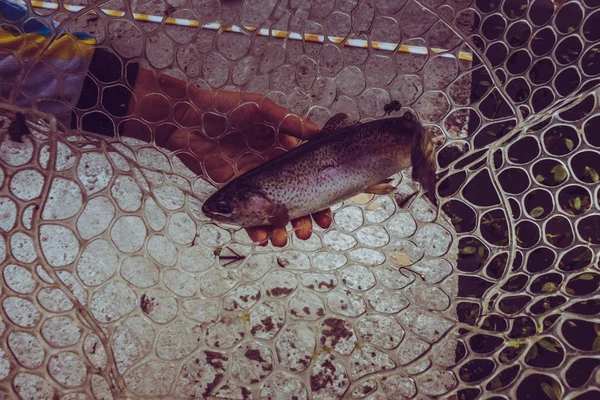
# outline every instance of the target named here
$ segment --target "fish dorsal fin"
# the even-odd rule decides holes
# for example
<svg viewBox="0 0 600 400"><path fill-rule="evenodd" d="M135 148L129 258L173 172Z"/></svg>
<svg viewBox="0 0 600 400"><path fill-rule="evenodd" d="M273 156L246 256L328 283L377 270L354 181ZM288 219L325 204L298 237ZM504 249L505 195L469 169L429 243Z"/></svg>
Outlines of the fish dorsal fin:
<svg viewBox="0 0 600 400"><path fill-rule="evenodd" d="M343 113L337 113L326 122L321 131L322 133L331 132L345 128L357 125L359 121L351 121L347 114Z"/></svg>

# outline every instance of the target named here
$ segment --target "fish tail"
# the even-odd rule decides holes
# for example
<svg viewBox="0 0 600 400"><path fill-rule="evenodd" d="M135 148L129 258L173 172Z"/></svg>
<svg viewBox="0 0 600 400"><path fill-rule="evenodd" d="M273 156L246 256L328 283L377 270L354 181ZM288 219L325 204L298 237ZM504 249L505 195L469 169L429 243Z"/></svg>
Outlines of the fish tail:
<svg viewBox="0 0 600 400"><path fill-rule="evenodd" d="M417 128L413 137L413 146L411 154L412 172L412 178L420 183L422 189L428 196L432 202L437 203L435 200L436 170L436 157L435 146L429 135L419 126Z"/></svg>

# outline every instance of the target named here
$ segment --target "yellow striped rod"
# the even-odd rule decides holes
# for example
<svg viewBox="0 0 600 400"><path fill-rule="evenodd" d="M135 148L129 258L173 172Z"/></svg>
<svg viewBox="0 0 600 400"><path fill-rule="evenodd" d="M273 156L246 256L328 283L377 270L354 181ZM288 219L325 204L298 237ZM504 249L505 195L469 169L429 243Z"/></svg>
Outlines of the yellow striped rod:
<svg viewBox="0 0 600 400"><path fill-rule="evenodd" d="M265 28L261 29L254 27L241 27L234 25L223 27L224 32L243 33L246 31L256 31L257 35L266 37L285 38L296 40L320 43L325 43L325 36L316 34L303 34ZM216 22L201 25L199 21L187 19L160 16L137 13L132 13L135 20L158 23L163 23L171 25L194 27L200 27L204 29L215 30L220 30L223 26ZM428 48L423 46L401 45L386 42L372 41L370 44L371 48L379 50L424 55L428 55ZM346 46L361 48L369 48L369 41L362 39L348 39L332 36L326 36L329 41L337 44L342 43ZM55 11L59 7L58 3L31 0L31 5L36 8L50 9ZM105 9L101 9L102 12L110 16L119 17L125 16L126 12ZM437 48L430 49L434 54L442 53L441 57L454 58L457 56L450 53L444 53L448 50ZM85 8L84 6L62 4L65 9L72 12L78 12ZM467 61L472 61L472 54L468 52L458 52L458 58Z"/></svg>

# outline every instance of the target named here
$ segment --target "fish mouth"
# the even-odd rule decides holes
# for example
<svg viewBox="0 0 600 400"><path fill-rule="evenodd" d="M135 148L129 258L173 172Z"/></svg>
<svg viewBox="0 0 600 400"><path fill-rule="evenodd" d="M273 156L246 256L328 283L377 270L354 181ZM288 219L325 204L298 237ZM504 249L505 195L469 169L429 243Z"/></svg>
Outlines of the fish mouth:
<svg viewBox="0 0 600 400"><path fill-rule="evenodd" d="M233 211L233 207L229 203L222 201L206 201L202 207L202 212L208 217L219 221L226 222L230 221L232 217Z"/></svg>

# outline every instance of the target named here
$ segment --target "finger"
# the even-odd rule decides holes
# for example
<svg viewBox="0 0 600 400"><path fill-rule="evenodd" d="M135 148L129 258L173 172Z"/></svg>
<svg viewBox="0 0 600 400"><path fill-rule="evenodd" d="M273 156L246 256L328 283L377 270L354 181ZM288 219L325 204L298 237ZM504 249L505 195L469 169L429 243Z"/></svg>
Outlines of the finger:
<svg viewBox="0 0 600 400"><path fill-rule="evenodd" d="M217 111L222 113L226 113L233 109L237 106L243 103L248 103L248 102L256 104L260 109L260 105L264 96L254 93L244 93L228 91L217 91L214 97L214 107Z"/></svg>
<svg viewBox="0 0 600 400"><path fill-rule="evenodd" d="M253 227L249 228L245 228L248 235L253 242L258 244L261 246L267 246L268 242L270 231L268 227Z"/></svg>
<svg viewBox="0 0 600 400"><path fill-rule="evenodd" d="M292 114L288 114L283 117L281 124L279 126L279 132L283 133L302 139L310 139L320 132L319 126L313 122ZM285 112L287 113L287 109Z"/></svg>
<svg viewBox="0 0 600 400"><path fill-rule="evenodd" d="M164 74L160 74L158 78L158 84L162 92L174 99L182 99L185 97L187 90L187 83L184 77L182 81L182 79Z"/></svg>
<svg viewBox="0 0 600 400"><path fill-rule="evenodd" d="M141 67L137 71L137 79L135 80L134 91L137 95L150 92L152 91L156 92L156 76L153 70L148 69Z"/></svg>
<svg viewBox="0 0 600 400"><path fill-rule="evenodd" d="M207 112L202 116L204 132L207 137L214 138L219 136L225 132L227 128L227 119L223 116L211 112Z"/></svg>
<svg viewBox="0 0 600 400"><path fill-rule="evenodd" d="M215 182L221 184L225 183L231 179L235 176L235 172L233 167L228 161L224 159L219 155L209 157L204 160L204 166L206 170L209 177Z"/></svg>
<svg viewBox="0 0 600 400"><path fill-rule="evenodd" d="M281 148L275 148L271 150L266 154L266 160L268 161L280 156L286 153L286 150L285 150Z"/></svg>
<svg viewBox="0 0 600 400"><path fill-rule="evenodd" d="M237 165L238 175L241 175L257 167L265 162L263 158L258 155L254 153L247 153L238 158Z"/></svg>
<svg viewBox="0 0 600 400"><path fill-rule="evenodd" d="M232 111L229 117L229 122L231 126L235 129L243 130L248 128L255 123L258 122L259 108L258 104L252 103L244 103L236 108Z"/></svg>
<svg viewBox="0 0 600 400"><path fill-rule="evenodd" d="M191 102L200 110L207 111L211 109L213 104L214 97L213 93L209 90L204 89L200 89L192 85L188 86L188 97Z"/></svg>
<svg viewBox="0 0 600 400"><path fill-rule="evenodd" d="M218 146L218 142L203 135L200 131L196 130L189 131L185 130L175 130L169 137L165 143L165 147L172 150L185 147L183 143L187 144L192 152L201 160L202 160L214 154ZM182 147L178 147L179 144Z"/></svg>
<svg viewBox="0 0 600 400"><path fill-rule="evenodd" d="M300 141L296 138L296 137L284 134L280 134L279 137L279 142L286 150L290 150L296 147Z"/></svg>
<svg viewBox="0 0 600 400"><path fill-rule="evenodd" d="M292 220L292 226L294 227L295 233L298 238L302 240L306 240L311 237L312 229L312 221L309 216L305 216L294 220Z"/></svg>
<svg viewBox="0 0 600 400"><path fill-rule="evenodd" d="M179 102L172 107L172 117L173 121L184 127L188 128L199 127L201 124L202 114L195 109L190 103Z"/></svg>
<svg viewBox="0 0 600 400"><path fill-rule="evenodd" d="M272 147L275 142L276 138L276 133L273 127L260 123L256 123L248 129L244 131L245 136L246 136L249 148L258 152L263 153L267 151Z"/></svg>
<svg viewBox="0 0 600 400"><path fill-rule="evenodd" d="M235 110L231 117L234 124L240 129L251 124L256 121L254 114L260 115L264 122L280 126L280 131L299 138L310 138L317 134L320 130L319 126L313 122L289 113L288 109L275 103L271 100L257 94L222 91L217 93L215 96L214 106L217 111L225 113L235 108L243 102L249 102L242 105Z"/></svg>
<svg viewBox="0 0 600 400"><path fill-rule="evenodd" d="M317 134L320 130L319 126L313 122L293 114L286 108L277 104L268 98L263 98L259 105L264 121L275 125L279 125L279 132L291 135L300 138L309 138Z"/></svg>
<svg viewBox="0 0 600 400"><path fill-rule="evenodd" d="M242 133L237 131L233 131L220 138L218 142L222 153L228 158L233 159L240 155L246 148L246 137Z"/></svg>
<svg viewBox="0 0 600 400"><path fill-rule="evenodd" d="M332 222L332 214L330 209L326 209L313 214L312 215L313 219L314 219L318 226L324 229L328 228L331 226Z"/></svg>
<svg viewBox="0 0 600 400"><path fill-rule="evenodd" d="M287 238L287 232L285 228L273 228L271 235L271 241L274 247L282 247L286 245L288 239Z"/></svg>
<svg viewBox="0 0 600 400"><path fill-rule="evenodd" d="M168 99L163 95L156 93L146 94L138 103L139 105L139 116L151 123L155 123L167 120L171 111L171 107Z"/></svg>
<svg viewBox="0 0 600 400"><path fill-rule="evenodd" d="M240 92L222 91L217 91L214 97L214 109L219 112L226 113L237 106L242 100Z"/></svg>
<svg viewBox="0 0 600 400"><path fill-rule="evenodd" d="M142 141L147 143L151 142L153 137L153 133L149 126L140 121L133 119L129 119L124 121L120 127L124 127L124 129L120 136L131 137Z"/></svg>
<svg viewBox="0 0 600 400"><path fill-rule="evenodd" d="M204 172L201 165L196 157L186 152L181 152L174 155L190 170L198 176L204 176Z"/></svg>
<svg viewBox="0 0 600 400"><path fill-rule="evenodd" d="M271 100L265 97L258 102L261 114L261 116L264 121L273 125L279 125L283 120L288 113L289 115L289 110L275 103Z"/></svg>

